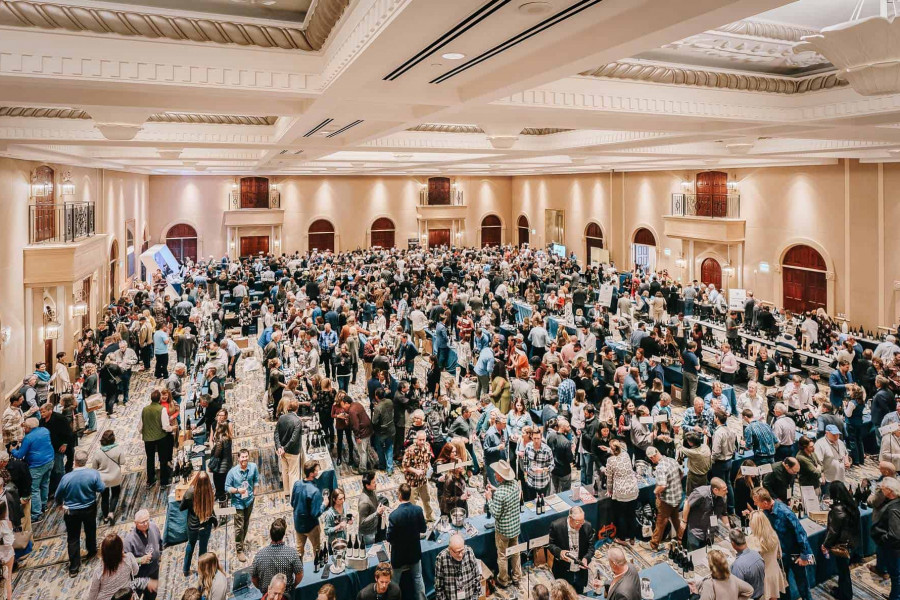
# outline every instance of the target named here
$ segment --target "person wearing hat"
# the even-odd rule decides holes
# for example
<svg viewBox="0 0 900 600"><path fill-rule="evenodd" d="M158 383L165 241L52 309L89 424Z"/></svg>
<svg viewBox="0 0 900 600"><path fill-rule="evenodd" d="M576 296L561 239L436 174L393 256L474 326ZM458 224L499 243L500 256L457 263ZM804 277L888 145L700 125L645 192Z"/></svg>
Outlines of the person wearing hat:
<svg viewBox="0 0 900 600"><path fill-rule="evenodd" d="M825 427L825 435L815 443L815 453L821 464L822 475L825 481L823 488L823 496L829 496L830 484L835 481L845 481L846 469L850 467L851 461L844 442L840 438L841 433L837 426L830 424Z"/></svg>
<svg viewBox="0 0 900 600"><path fill-rule="evenodd" d="M491 514L495 520L495 539L498 561L498 570L497 583L502 588L507 588L511 583L517 586L522 576L521 559L518 553L506 559L506 549L517 544L520 531L520 501L521 491L514 472L506 460L500 460L490 465L490 469L493 473L498 486L487 484L485 495ZM508 561L512 560L512 578L510 578Z"/></svg>

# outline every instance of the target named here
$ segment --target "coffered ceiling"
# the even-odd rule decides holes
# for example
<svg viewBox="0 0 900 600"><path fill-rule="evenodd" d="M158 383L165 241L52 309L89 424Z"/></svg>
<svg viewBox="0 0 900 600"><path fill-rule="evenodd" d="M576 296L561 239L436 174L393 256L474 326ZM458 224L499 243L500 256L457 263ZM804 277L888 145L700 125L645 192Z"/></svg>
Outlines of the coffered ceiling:
<svg viewBox="0 0 900 600"><path fill-rule="evenodd" d="M823 55L793 51L802 37L849 19L857 0L511 0L274 0L198 0L187 3L170 0L54 0L43 2L0 0L0 154L17 157L153 173L260 174L518 174L819 164L850 156L867 161L893 161L900 152L900 96L862 97L849 87ZM874 0L866 0L862 16L878 11Z"/></svg>

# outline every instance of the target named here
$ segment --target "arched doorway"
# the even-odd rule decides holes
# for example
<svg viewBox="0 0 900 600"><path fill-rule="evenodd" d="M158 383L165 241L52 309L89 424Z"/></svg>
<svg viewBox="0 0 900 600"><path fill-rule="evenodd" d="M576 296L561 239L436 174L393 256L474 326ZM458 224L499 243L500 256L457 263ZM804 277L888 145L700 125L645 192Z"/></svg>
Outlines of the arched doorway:
<svg viewBox="0 0 900 600"><path fill-rule="evenodd" d="M600 226L596 223L593 222L588 224L585 230L586 248L586 261L589 265L595 262L600 262L599 255L596 259L592 256L596 253L594 249L601 250L603 247L603 235Z"/></svg>
<svg viewBox="0 0 900 600"><path fill-rule="evenodd" d="M241 208L269 208L269 179L262 177L244 177L240 179L240 204Z"/></svg>
<svg viewBox="0 0 900 600"><path fill-rule="evenodd" d="M393 220L383 217L375 220L371 226L370 235L370 245L373 247L377 246L383 248L393 248L395 245L395 226Z"/></svg>
<svg viewBox="0 0 900 600"><path fill-rule="evenodd" d="M166 244L176 259L181 263L185 263L188 258L195 262L198 260L198 240L197 231L190 225L181 223L173 226L168 230L166 237Z"/></svg>
<svg viewBox="0 0 900 600"><path fill-rule="evenodd" d="M632 261L635 266L640 266L647 270L651 270L655 269L656 259L656 242L654 234L648 229L643 227L636 230L633 237L632 252Z"/></svg>
<svg viewBox="0 0 900 600"><path fill-rule="evenodd" d="M335 233L334 226L328 221L324 219L320 219L313 222L310 226L308 231L309 235L309 250L317 250L321 252L328 250L334 253L335 249Z"/></svg>
<svg viewBox="0 0 900 600"><path fill-rule="evenodd" d="M502 224L499 217L495 215L486 215L481 222L481 247L498 246L501 244L502 232Z"/></svg>
<svg viewBox="0 0 900 600"><path fill-rule="evenodd" d="M721 266L715 258L707 257L701 264L701 283L706 284L712 283L718 289L722 289L722 273Z"/></svg>
<svg viewBox="0 0 900 600"><path fill-rule="evenodd" d="M116 240L113 240L110 250L109 263L109 298L110 302L115 302L117 298L117 273L118 251L118 244Z"/></svg>
<svg viewBox="0 0 900 600"><path fill-rule="evenodd" d="M530 243L530 227L528 219L525 215L520 215L518 218L517 223L518 243L520 247Z"/></svg>
<svg viewBox="0 0 900 600"><path fill-rule="evenodd" d="M718 171L711 171L696 174L696 216L727 217L727 173Z"/></svg>
<svg viewBox="0 0 900 600"><path fill-rule="evenodd" d="M786 252L782 261L783 305L785 309L797 313L816 309L820 307L827 310L827 267L824 259L820 253L810 246L804 245L797 245L792 247Z"/></svg>
<svg viewBox="0 0 900 600"><path fill-rule="evenodd" d="M55 190L54 182L55 172L50 166L42 166L35 169L32 175L32 196L34 200L34 215L32 221L33 232L31 238L34 243L55 239L57 226L54 202Z"/></svg>

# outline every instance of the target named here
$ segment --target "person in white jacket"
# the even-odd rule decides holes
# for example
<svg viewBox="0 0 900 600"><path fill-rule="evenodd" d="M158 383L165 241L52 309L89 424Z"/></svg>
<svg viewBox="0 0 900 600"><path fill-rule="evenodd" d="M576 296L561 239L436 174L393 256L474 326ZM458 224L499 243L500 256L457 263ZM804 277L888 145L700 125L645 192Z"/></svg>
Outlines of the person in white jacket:
<svg viewBox="0 0 900 600"><path fill-rule="evenodd" d="M892 434L883 436L879 456L879 462L888 462L892 464L895 469L900 469L900 429L892 431Z"/></svg>
<svg viewBox="0 0 900 600"><path fill-rule="evenodd" d="M732 352L730 344L726 342L721 345L721 354L719 360L719 368L721 372L721 382L727 384L734 385L735 381L735 374L738 370L739 366L736 356Z"/></svg>

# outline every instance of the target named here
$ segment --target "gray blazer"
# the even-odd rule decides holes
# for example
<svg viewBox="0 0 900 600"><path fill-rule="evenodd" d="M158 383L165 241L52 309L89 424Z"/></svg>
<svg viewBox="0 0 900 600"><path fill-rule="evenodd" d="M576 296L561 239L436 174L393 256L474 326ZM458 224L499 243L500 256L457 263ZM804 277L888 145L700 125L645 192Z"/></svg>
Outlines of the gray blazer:
<svg viewBox="0 0 900 600"><path fill-rule="evenodd" d="M637 571L633 565L629 564L626 572L611 585L609 591L608 600L641 600L641 593L640 578Z"/></svg>

